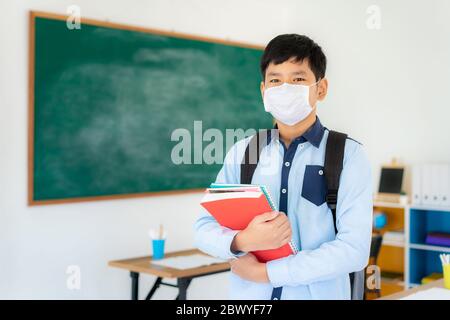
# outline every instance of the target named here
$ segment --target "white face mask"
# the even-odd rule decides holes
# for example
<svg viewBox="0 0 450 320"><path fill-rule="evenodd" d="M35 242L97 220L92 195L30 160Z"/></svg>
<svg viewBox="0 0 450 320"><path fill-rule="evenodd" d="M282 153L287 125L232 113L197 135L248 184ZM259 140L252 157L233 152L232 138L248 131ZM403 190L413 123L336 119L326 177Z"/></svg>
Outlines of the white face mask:
<svg viewBox="0 0 450 320"><path fill-rule="evenodd" d="M291 126L305 119L311 112L313 110L309 103L309 86L295 84L283 83L282 85L268 88L264 92L264 97L263 99L266 112L270 112L274 118L287 125ZM318 83L318 81L310 86L312 86Z"/></svg>

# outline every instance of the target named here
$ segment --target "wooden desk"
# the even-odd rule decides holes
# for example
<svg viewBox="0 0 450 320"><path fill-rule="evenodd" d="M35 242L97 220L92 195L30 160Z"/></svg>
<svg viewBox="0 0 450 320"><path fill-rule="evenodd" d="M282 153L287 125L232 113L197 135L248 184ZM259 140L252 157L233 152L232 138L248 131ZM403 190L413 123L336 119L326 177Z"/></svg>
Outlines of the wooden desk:
<svg viewBox="0 0 450 320"><path fill-rule="evenodd" d="M440 280L434 281L425 285L418 286L414 288L400 292L377 299L378 300L397 300L405 297L417 292L425 290L436 287L440 288L444 288L444 281L445 280L441 279Z"/></svg>
<svg viewBox="0 0 450 320"><path fill-rule="evenodd" d="M153 295L161 285L179 288L179 293L176 300L186 300L186 296L188 287L193 278L194 278L230 271L230 266L228 262L188 269L176 269L157 265L151 263L152 259L151 255L146 257L142 257L123 260L111 261L108 264L109 266L123 269L130 271L131 281L131 300L138 300L139 282L139 277L140 273L143 273L157 276L156 281L147 295L145 300L150 300ZM178 251L165 254L164 258L197 254L205 254L196 249ZM162 282L163 278L173 278L177 279L177 285Z"/></svg>

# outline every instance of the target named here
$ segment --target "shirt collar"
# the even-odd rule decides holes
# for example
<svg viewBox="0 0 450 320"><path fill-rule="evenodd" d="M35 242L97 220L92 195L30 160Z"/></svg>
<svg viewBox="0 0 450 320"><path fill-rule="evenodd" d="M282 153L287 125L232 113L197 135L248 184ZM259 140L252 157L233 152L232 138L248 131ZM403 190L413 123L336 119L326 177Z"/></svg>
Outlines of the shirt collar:
<svg viewBox="0 0 450 320"><path fill-rule="evenodd" d="M321 142L323 137L324 133L325 130L320 121L318 117L316 117L316 120L313 125L304 132L303 135L299 136L294 139L294 141L298 141L298 143L301 143L307 141L317 148L319 148ZM278 130L278 128L277 124L275 124L274 129Z"/></svg>

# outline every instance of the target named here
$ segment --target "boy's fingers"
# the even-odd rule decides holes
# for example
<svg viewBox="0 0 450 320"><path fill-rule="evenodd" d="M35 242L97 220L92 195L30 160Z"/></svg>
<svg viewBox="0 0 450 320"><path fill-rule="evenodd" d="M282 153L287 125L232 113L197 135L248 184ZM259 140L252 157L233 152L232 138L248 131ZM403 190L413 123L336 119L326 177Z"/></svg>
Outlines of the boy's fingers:
<svg viewBox="0 0 450 320"><path fill-rule="evenodd" d="M283 239L288 238L290 239L291 237L291 231L290 229L284 232L283 233L281 236Z"/></svg>
<svg viewBox="0 0 450 320"><path fill-rule="evenodd" d="M286 220L283 220L280 224L276 225L278 229L278 230L283 231L290 228L290 224L289 220L285 219Z"/></svg>
<svg viewBox="0 0 450 320"><path fill-rule="evenodd" d="M279 213L277 211L273 211L271 212L267 212L257 216L253 219L257 222L263 222L270 221L274 219L278 216Z"/></svg>
<svg viewBox="0 0 450 320"><path fill-rule="evenodd" d="M291 235L290 234L288 235L284 237L283 236L282 245L283 245L287 244L291 239Z"/></svg>
<svg viewBox="0 0 450 320"><path fill-rule="evenodd" d="M284 213L280 213L271 223L275 224L274 225L274 226L279 227L283 225L283 224L287 222L288 223L289 221Z"/></svg>

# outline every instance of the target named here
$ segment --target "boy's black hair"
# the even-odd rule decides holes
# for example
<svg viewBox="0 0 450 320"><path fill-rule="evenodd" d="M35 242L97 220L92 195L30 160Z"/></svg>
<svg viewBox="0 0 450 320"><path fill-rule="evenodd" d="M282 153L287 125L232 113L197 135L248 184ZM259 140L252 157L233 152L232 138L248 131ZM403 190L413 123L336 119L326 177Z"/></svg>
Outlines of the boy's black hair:
<svg viewBox="0 0 450 320"><path fill-rule="evenodd" d="M260 61L260 67L263 79L265 79L265 73L267 68L270 63L279 64L284 62L294 57L296 61L300 62L308 58L309 65L317 80L324 78L326 69L326 57L320 46L307 36L295 34L282 34L272 39L266 47Z"/></svg>

